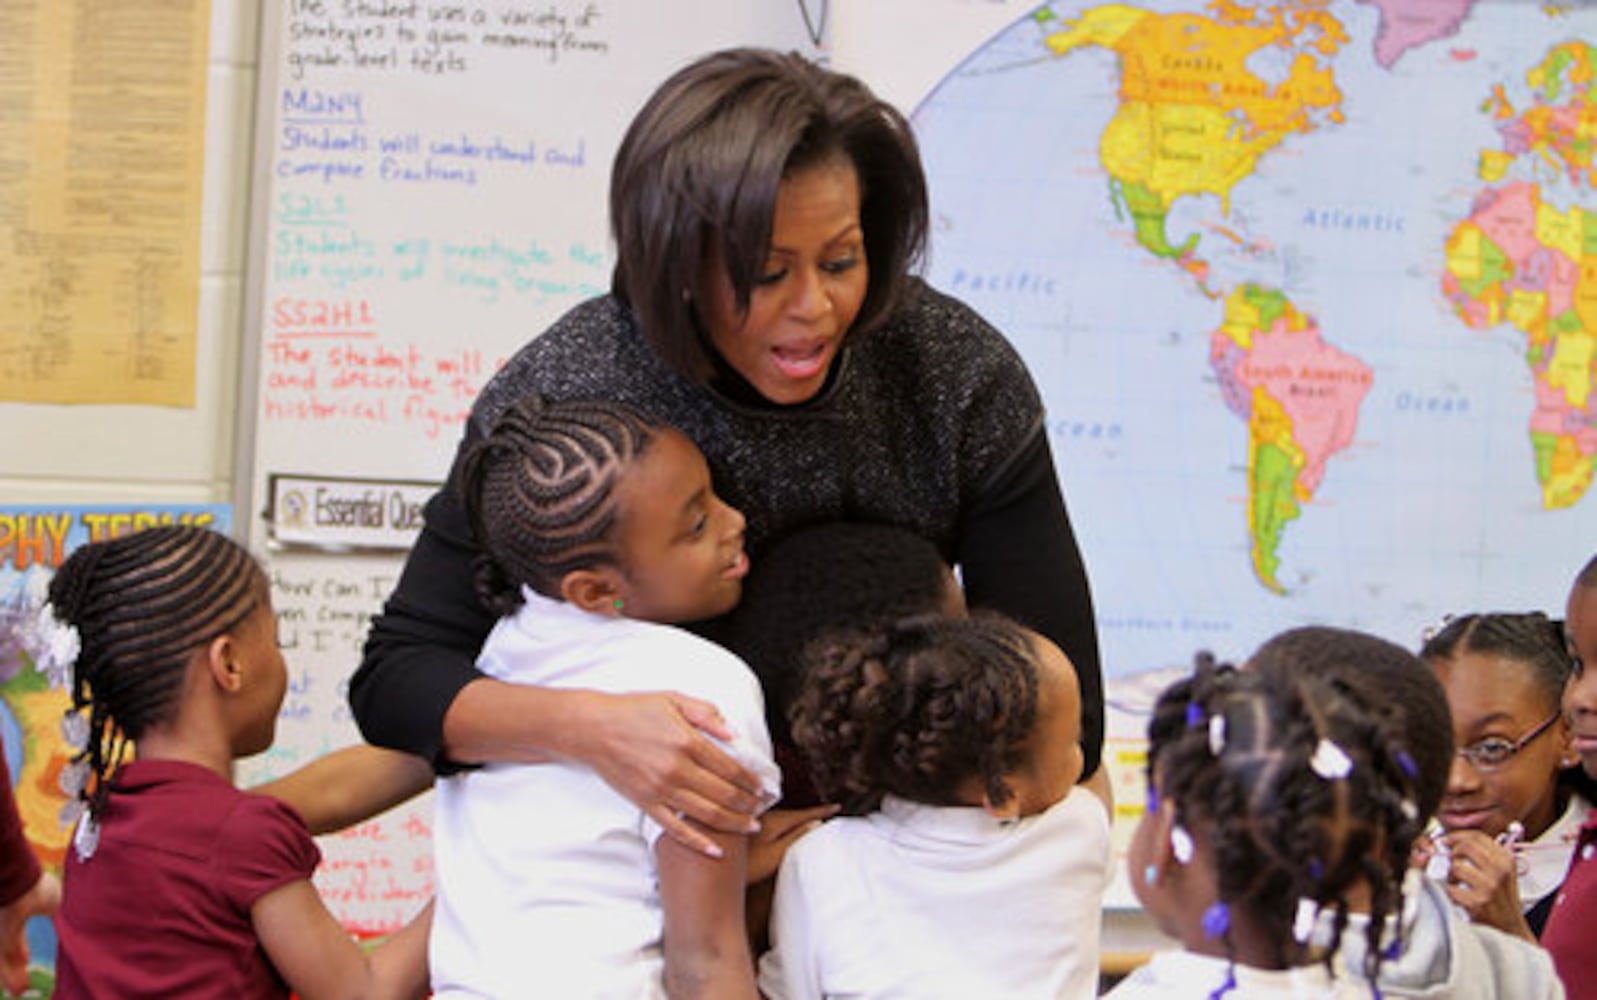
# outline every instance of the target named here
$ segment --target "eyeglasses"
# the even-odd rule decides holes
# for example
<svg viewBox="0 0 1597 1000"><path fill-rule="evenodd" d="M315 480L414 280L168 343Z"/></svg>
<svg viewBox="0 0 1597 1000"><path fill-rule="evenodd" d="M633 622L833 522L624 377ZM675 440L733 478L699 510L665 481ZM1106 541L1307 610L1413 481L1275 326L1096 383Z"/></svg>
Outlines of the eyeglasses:
<svg viewBox="0 0 1597 1000"><path fill-rule="evenodd" d="M1457 749L1456 753L1467 760L1472 766L1481 771L1494 771L1508 764L1512 759L1553 725L1563 715L1560 708L1519 740L1511 740L1501 737L1489 737Z"/></svg>

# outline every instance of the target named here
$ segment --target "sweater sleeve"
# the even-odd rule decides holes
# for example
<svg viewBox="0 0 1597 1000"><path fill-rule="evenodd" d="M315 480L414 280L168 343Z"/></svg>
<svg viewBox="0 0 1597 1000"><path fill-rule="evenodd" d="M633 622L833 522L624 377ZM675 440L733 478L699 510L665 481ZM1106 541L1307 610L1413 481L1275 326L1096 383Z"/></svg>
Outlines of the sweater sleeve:
<svg viewBox="0 0 1597 1000"><path fill-rule="evenodd" d="M1065 505L1045 431L1040 423L1025 445L990 482L964 516L956 553L970 605L1000 611L1043 633L1062 649L1078 673L1082 708L1081 741L1085 758L1084 777L1095 773L1101 759L1104 730L1104 697L1094 611L1085 567Z"/></svg>
<svg viewBox="0 0 1597 1000"><path fill-rule="evenodd" d="M474 559L477 553L453 475L427 505L422 530L407 559L396 588L370 627L362 662L349 683L351 709L365 739L373 744L418 754L447 770L452 769L441 759L443 718L461 688L481 677L474 660L496 619L476 596ZM469 424L456 461L477 436L474 424Z"/></svg>
<svg viewBox="0 0 1597 1000"><path fill-rule="evenodd" d="M8 905L22 896L37 883L42 873L41 867L25 834L13 791L11 777L4 755L0 753L0 782L4 783L0 791L0 906Z"/></svg>

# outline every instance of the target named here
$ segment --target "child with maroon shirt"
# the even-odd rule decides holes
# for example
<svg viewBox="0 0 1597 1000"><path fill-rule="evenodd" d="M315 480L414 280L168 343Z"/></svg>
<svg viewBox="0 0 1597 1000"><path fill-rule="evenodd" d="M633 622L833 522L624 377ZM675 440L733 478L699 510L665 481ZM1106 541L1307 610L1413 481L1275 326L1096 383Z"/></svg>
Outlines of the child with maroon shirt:
<svg viewBox="0 0 1597 1000"><path fill-rule="evenodd" d="M21 995L28 987L30 953L25 931L29 918L35 916L51 917L59 906L61 889L56 877L43 871L25 835L13 792L9 767L0 753L0 983L9 995Z"/></svg>
<svg viewBox="0 0 1597 1000"><path fill-rule="evenodd" d="M265 574L246 551L222 535L190 526L164 526L81 547L61 565L38 618L46 672L70 685L74 710L87 710L84 747L67 771L83 781L79 796L86 805L68 852L58 932L57 1000L215 997L239 1000L288 998L290 988L304 1000L351 997L422 997L427 989L425 950L431 907L368 956L327 911L310 880L320 857L311 834L394 805L430 784L430 770L422 760L362 746L335 753L268 787L281 798L237 790L231 782L232 761L268 748L287 681ZM123 762L131 743L137 758Z"/></svg>
<svg viewBox="0 0 1597 1000"><path fill-rule="evenodd" d="M1597 949L1592 948L1591 931L1597 915L1597 812L1580 830L1570 868L1549 916L1540 941L1550 953L1571 1000L1597 999ZM1566 643L1574 662L1574 671L1564 691L1563 707L1572 727L1574 743L1587 776L1597 780L1597 670L1592 669L1597 663L1597 555L1593 556L1577 575L1567 601L1565 624Z"/></svg>

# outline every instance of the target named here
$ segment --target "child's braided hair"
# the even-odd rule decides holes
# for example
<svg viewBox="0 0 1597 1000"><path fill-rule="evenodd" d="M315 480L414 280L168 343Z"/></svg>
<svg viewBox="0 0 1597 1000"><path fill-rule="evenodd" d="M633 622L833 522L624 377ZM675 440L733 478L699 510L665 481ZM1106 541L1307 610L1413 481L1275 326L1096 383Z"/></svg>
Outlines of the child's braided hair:
<svg viewBox="0 0 1597 1000"><path fill-rule="evenodd" d="M1415 781L1399 730L1319 677L1282 671L1244 671L1202 664L1193 676L1173 685L1160 696L1149 727L1149 780L1159 799L1173 804L1178 825L1203 830L1211 847L1219 901L1231 913L1246 913L1273 946L1280 965L1298 965L1313 952L1299 912L1303 906L1333 914L1332 933L1324 958L1328 965L1340 944L1354 890L1367 886L1370 904L1365 972L1373 983L1382 957L1382 940L1402 910L1402 883L1411 845L1423 828ZM1228 918L1219 936L1231 947Z"/></svg>
<svg viewBox="0 0 1597 1000"><path fill-rule="evenodd" d="M187 667L197 649L240 625L265 599L267 582L257 562L242 546L217 532L195 525L154 526L125 536L81 546L64 561L49 585L49 599L58 620L77 629L81 645L72 673L71 694L74 711L88 709L88 740L73 763L87 763L92 779L81 794L94 814L102 808L128 741L138 741L148 729L175 719Z"/></svg>

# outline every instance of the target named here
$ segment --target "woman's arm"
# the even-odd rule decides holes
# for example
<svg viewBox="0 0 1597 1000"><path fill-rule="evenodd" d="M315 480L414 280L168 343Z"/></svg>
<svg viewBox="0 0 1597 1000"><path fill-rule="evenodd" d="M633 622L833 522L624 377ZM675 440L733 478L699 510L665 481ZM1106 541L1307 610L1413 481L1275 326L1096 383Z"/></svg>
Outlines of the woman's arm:
<svg viewBox="0 0 1597 1000"><path fill-rule="evenodd" d="M705 835L715 840L727 859L716 863L664 836L657 841L656 850L664 924L664 977L667 995L673 1000L712 998L719 1000L757 1000L752 957L750 953L744 914L747 837L704 830Z"/></svg>
<svg viewBox="0 0 1597 1000"><path fill-rule="evenodd" d="M1047 636L1063 650L1078 673L1082 708L1081 741L1084 752L1084 776L1092 776L1100 766L1104 731L1104 694L1093 605L1086 570L1065 506L1044 428L1039 424L1032 438L984 491L963 518L956 556L970 605L1002 611Z"/></svg>
<svg viewBox="0 0 1597 1000"><path fill-rule="evenodd" d="M495 620L476 596L474 562L477 552L453 476L428 503L423 528L392 595L372 625L362 663L350 682L350 704L364 737L376 745L414 753L445 769L482 762L538 762L565 756L592 766L606 782L660 823L670 835L701 851L714 848L679 813L717 829L741 833L754 827L758 781L698 731L727 739L712 705L671 693L614 695L513 685L488 678L475 669L475 657ZM462 452L475 440L475 432L468 428Z"/></svg>
<svg viewBox="0 0 1597 1000"><path fill-rule="evenodd" d="M252 792L269 795L294 807L314 836L332 833L381 814L431 787L434 773L428 762L411 754L364 745L343 748L315 760L282 777L253 788Z"/></svg>
<svg viewBox="0 0 1597 1000"><path fill-rule="evenodd" d="M415 918L369 953L357 944L327 910L311 881L301 879L283 885L261 896L250 909L254 929L274 967L301 1000L418 1000L428 995L427 946L433 908L431 901Z"/></svg>

